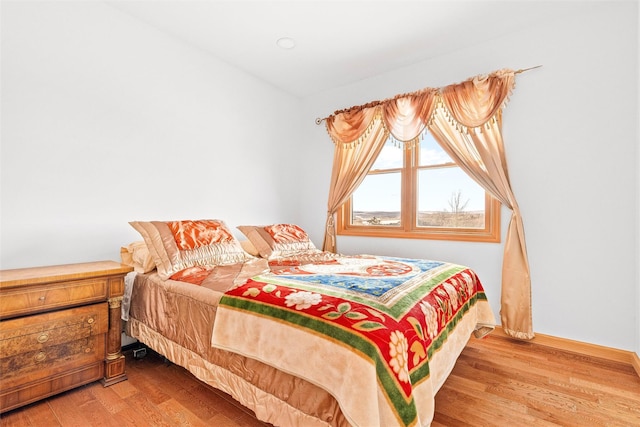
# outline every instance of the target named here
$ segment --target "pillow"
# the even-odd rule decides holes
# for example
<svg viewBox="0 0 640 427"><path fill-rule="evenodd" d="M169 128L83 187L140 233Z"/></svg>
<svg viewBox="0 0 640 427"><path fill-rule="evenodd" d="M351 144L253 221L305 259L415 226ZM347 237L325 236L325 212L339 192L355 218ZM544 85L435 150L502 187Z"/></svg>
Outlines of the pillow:
<svg viewBox="0 0 640 427"><path fill-rule="evenodd" d="M181 221L152 221L148 222L136 221L128 223L141 234L152 257L161 278L167 279L177 272L195 266L209 266L233 264L246 261L248 257L237 240L222 220L185 220Z"/></svg>
<svg viewBox="0 0 640 427"><path fill-rule="evenodd" d="M155 263L144 241L135 241L124 247L121 247L121 259L123 264L133 267L135 272L142 273L147 273L157 268L156 267Z"/></svg>
<svg viewBox="0 0 640 427"><path fill-rule="evenodd" d="M246 252L249 254L254 257L260 257L260 255L258 251L250 240L241 240L240 242L241 246L244 250Z"/></svg>
<svg viewBox="0 0 640 427"><path fill-rule="evenodd" d="M294 224L274 224L266 226L238 226L237 228L246 236L256 249L261 257L269 259L285 256L292 256L301 253L320 252L310 240L306 232L301 228Z"/></svg>

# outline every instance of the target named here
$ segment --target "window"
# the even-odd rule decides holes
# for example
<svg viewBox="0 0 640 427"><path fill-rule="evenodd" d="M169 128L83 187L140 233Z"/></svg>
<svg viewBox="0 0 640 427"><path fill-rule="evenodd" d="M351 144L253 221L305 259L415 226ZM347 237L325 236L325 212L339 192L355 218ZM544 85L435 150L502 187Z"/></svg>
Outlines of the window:
<svg viewBox="0 0 640 427"><path fill-rule="evenodd" d="M429 133L425 132L424 139L412 149L405 150L394 145L393 141L388 140L365 179L338 213L338 234L383 237L500 242L500 203L489 195L452 160Z"/></svg>

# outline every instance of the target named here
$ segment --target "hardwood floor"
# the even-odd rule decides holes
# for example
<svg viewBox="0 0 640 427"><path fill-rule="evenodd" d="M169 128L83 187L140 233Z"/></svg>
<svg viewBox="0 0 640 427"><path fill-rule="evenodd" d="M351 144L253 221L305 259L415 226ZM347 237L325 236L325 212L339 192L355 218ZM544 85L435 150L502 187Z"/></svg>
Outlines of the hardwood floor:
<svg viewBox="0 0 640 427"><path fill-rule="evenodd" d="M492 335L482 340L471 339L447 381L436 397L436 413L432 427L477 426L640 426L640 379L631 366L558 350L538 344L516 341ZM165 362L163 358L151 352L142 360L134 360L130 352L126 352L128 380L105 388L97 382L10 412L0 417L1 427L20 426L205 426L228 427L264 427L269 425L256 420L252 413L225 394L206 386L180 367Z"/></svg>
<svg viewBox="0 0 640 427"><path fill-rule="evenodd" d="M586 356L559 350L541 345L491 335L483 340L471 339L458 360L450 376L436 397L436 415L432 426L527 426L531 425L548 426L640 426L640 378L631 365Z"/></svg>

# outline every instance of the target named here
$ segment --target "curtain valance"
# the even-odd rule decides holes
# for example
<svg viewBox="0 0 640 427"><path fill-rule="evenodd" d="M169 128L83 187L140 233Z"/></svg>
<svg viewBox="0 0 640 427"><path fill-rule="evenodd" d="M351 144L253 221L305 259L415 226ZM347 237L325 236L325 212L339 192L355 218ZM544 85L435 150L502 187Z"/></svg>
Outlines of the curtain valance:
<svg viewBox="0 0 640 427"><path fill-rule="evenodd" d="M496 113L505 105L515 85L515 75L518 71L503 69L488 74L473 77L465 81L440 88L426 88L413 93L399 95L387 100L372 102L362 106L358 106L336 112L325 119L328 132L334 143L348 144L352 145L361 142L368 132L370 132L375 118L380 118L386 129L395 140L404 143L415 141L431 123L436 113L442 114L460 131L468 132L468 128L480 128L489 121L495 118Z"/></svg>

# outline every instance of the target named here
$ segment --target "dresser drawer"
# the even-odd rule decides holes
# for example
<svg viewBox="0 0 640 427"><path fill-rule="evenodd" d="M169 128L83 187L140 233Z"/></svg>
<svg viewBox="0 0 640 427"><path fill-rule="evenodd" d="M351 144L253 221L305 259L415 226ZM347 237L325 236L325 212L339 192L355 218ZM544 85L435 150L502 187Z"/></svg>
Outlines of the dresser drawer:
<svg viewBox="0 0 640 427"><path fill-rule="evenodd" d="M71 367L81 366L103 361L105 356L106 335L108 328L108 303L100 303L92 305L8 320L0 322L0 371L2 375L0 390L4 390L54 375L62 374Z"/></svg>
<svg viewBox="0 0 640 427"><path fill-rule="evenodd" d="M81 339L85 339L91 336L107 333L108 327L108 303L103 303L96 304L25 317L7 320L0 323L0 359L4 360L10 356L46 348Z"/></svg>
<svg viewBox="0 0 640 427"><path fill-rule="evenodd" d="M64 282L55 284L46 284L31 286L27 289L4 289L0 294L0 318L8 318L65 307L87 304L107 300L108 278L95 278L91 279Z"/></svg>
<svg viewBox="0 0 640 427"><path fill-rule="evenodd" d="M106 334L101 334L74 341L14 355L0 360L0 369L3 373L0 385L0 392L4 392L17 387L44 379L63 374L72 369L93 364L101 364L104 360ZM93 379L99 379L101 375Z"/></svg>

